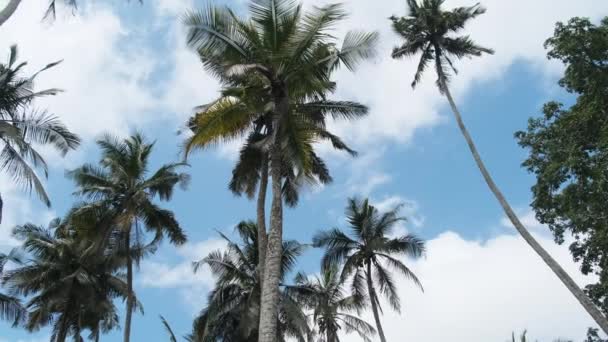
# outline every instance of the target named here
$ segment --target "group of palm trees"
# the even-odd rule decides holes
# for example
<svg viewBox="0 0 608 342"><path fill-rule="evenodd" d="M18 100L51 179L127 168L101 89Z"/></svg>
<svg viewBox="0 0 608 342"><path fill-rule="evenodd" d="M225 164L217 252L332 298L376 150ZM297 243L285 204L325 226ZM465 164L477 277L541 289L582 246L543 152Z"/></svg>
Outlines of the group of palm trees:
<svg viewBox="0 0 608 342"><path fill-rule="evenodd" d="M377 333L382 341L386 341L380 318L381 310L380 295L384 296L394 310L400 311L400 300L393 273L400 273L422 287L416 276L399 257L419 258L424 252L424 242L413 235L394 235L397 224L405 218L399 217L399 206L386 212L380 212L366 200L349 199L345 213L349 224L349 231L345 232L336 228L318 233L313 239L312 246L326 249L320 273L313 277L297 272L291 285L286 279L296 263L298 257L308 246L292 240L283 241L280 268L279 302L276 319L277 332L276 341L294 340L306 342L313 341L338 342L341 333L357 333L364 341L371 341L371 337ZM227 243L227 250L213 252L203 259L193 264L195 273L203 266L208 266L217 280L208 297L208 304L194 321L192 333L186 337L192 341L210 342L215 341L258 341L262 285L259 264L259 228L254 221L242 221L235 229L241 240L240 245L222 234ZM375 320L375 327L359 317L366 307L371 307Z"/></svg>
<svg viewBox="0 0 608 342"><path fill-rule="evenodd" d="M198 55L205 69L221 83L220 95L214 102L196 107L198 112L186 123L190 131L184 142L184 162L195 151L233 140L243 142L228 188L234 193L256 199L256 222L242 222L237 228L241 244L228 240L228 250L215 252L195 264L194 271L207 264L218 279L188 338L193 341L247 341L274 342L285 339L339 341L340 331L357 333L367 342L376 332L382 342L386 341L380 315L383 296L393 309L400 310L398 290L392 274L399 273L421 287L419 280L399 257L419 257L424 251L424 243L413 235L393 236L392 228L399 222L398 208L382 214L365 200L350 199L346 211L351 234L335 229L316 234L312 246L326 249L317 277L298 274L291 284L286 280L305 245L283 239L283 204L296 207L302 187L333 181L327 165L314 148L327 141L336 149L356 156L356 152L327 128L328 119L355 120L369 114L366 106L355 102L329 99L337 87L332 75L342 66L353 72L359 63L375 56L375 46L380 36L373 32L349 31L340 42L334 35L335 27L348 16L343 5L335 4L304 10L298 0L249 0L249 17L243 18L227 7L211 5L184 15L188 44ZM154 146L138 133L123 140L107 135L97 141L102 154L98 164L88 164L67 173L75 184L78 201L63 219L55 220L46 228L28 224L16 227L13 235L23 243L21 248L0 257L1 282L8 294L0 294L0 317L32 331L48 325L52 326L52 341L63 342L69 336L78 341L85 330L94 341L120 324L115 300L125 300L124 342L130 341L132 313L143 306L133 291L134 267L146 256L154 253L165 236L175 245L186 243L186 235L172 212L161 207L157 202L170 200L177 185L186 186L190 177L181 171L186 163L170 163L149 173L149 158ZM477 45L470 37L458 35L468 22L486 11L481 5L444 10L444 0L406 0L409 10L405 17L390 17L393 29L404 41L392 52L392 59L420 56L412 87L419 83L428 67L434 66L440 94L445 95L482 176L518 232L571 292L604 331L608 334L608 321L586 295L524 227L490 176L462 119L449 89L450 78L457 73L454 63L457 59L492 54L493 50ZM16 48L12 48L8 63L0 65L0 169L28 191L34 190L47 205L51 203L34 169L47 170L43 158L33 149L35 144L50 144L64 154L79 145L79 139L52 116L32 109L34 98L56 94L58 90L34 91L33 82L38 74L23 77L21 64L17 64ZM369 306L376 325L365 322L359 314ZM172 340L176 339L167 321L163 319ZM268 220L266 204L271 203Z"/></svg>

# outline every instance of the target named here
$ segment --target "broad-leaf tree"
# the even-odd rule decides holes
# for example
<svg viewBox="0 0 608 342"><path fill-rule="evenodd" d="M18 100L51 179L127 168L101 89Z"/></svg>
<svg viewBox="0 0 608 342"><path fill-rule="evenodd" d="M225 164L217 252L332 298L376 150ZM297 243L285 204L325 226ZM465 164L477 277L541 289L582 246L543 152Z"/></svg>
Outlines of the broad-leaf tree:
<svg viewBox="0 0 608 342"><path fill-rule="evenodd" d="M314 247L322 247L326 249L322 262L323 268L328 268L335 264L343 264L341 280L352 279L352 293L358 297L364 296L367 289L367 297L371 305L378 333L382 342L386 341L380 318L381 307L380 294L386 298L393 309L399 312L401 308L400 299L394 279L393 272L406 277L422 289L422 285L414 273L399 258L405 256L412 258L419 258L424 252L424 242L415 236L410 234L393 237L396 225L406 219L399 216L400 206L386 212L381 212L366 200L361 200L350 198L345 212L350 228L350 234L336 228L316 234L313 240Z"/></svg>
<svg viewBox="0 0 608 342"><path fill-rule="evenodd" d="M297 274L294 285L285 287L285 291L307 310L312 312L313 321L318 328L319 342L339 342L339 332L351 333L356 332L365 342L371 342L370 336L375 334L375 328L357 316L366 306L366 298L357 294L349 294L345 289L344 282L341 277L339 265L334 264L322 270L321 275L311 279L303 274Z"/></svg>
<svg viewBox="0 0 608 342"><path fill-rule="evenodd" d="M128 295L127 299L124 330L124 341L128 342L130 338L131 322L132 313L136 305L133 289L133 266L138 264L140 259L155 250L155 246L166 236L174 245L180 245L186 242L186 237L173 212L158 205L155 200L167 201L171 198L177 185L185 186L189 178L187 174L178 171L185 164L175 163L162 165L155 172L150 172L150 157L154 144L147 142L142 135L137 134L122 140L107 135L97 142L102 152L100 166L88 164L69 172L68 176L74 180L77 186L76 194L90 201L72 214L77 218L90 212L101 212L102 218L95 236L94 251L105 251L109 248L111 252L124 257L124 265L127 271ZM149 242L145 240L146 231L154 236Z"/></svg>
<svg viewBox="0 0 608 342"><path fill-rule="evenodd" d="M222 235L228 245L226 251L214 251L202 260L194 263L195 273L203 266L208 266L217 280L215 285L208 297L208 304L194 321L193 326L192 340L196 342L229 341L258 341L258 327L260 311L261 286L258 271L257 225L253 222L248 221L237 224L236 230L242 241L237 243ZM276 338L280 341L286 341L292 339L304 342L310 334L307 318L301 306L291 297L281 291L277 317L278 334ZM298 256L302 253L304 246L294 241L284 241L283 246L283 253L281 261L281 281L294 265Z"/></svg>
<svg viewBox="0 0 608 342"><path fill-rule="evenodd" d="M450 77L457 72L453 62L457 59L478 57L484 54L492 54L493 50L476 44L468 35L458 35L469 21L485 13L485 9L478 4L468 7L459 7L448 11L443 9L444 0L408 0L409 12L406 17L391 17L392 24L395 32L403 38L404 42L393 50L392 57L397 59L411 57L420 54L418 66L412 86L416 86L429 65L433 66L437 75L437 83L440 93L446 96L461 132L486 183L500 204L510 221L522 237L556 275L600 326L608 333L608 321L566 272L536 240L521 222L494 181L481 158L472 138L465 125L449 89Z"/></svg>
<svg viewBox="0 0 608 342"><path fill-rule="evenodd" d="M109 254L101 257L82 257L90 242L79 237L77 232L78 228L70 226L69 222L55 219L45 228L30 224L15 227L13 235L23 242L21 248L28 258L15 268L4 273L3 282L12 295L26 298L27 302L25 306L28 311L25 327L30 331L34 331L50 324L52 328L51 342L64 342L71 335L75 341L81 341L81 333L88 329L90 339L99 340L100 334L115 328L118 324L117 310L113 303L114 298L127 296L127 286L124 280L117 272L120 266Z"/></svg>
<svg viewBox="0 0 608 342"><path fill-rule="evenodd" d="M34 191L45 205L50 206L51 202L42 182L34 169L40 170L46 178L48 172L46 162L36 149L37 145L49 145L63 155L77 147L80 142L79 138L68 130L56 117L44 111L38 111L32 107L32 102L37 98L58 94L59 89L34 90L34 81L40 73L55 66L58 62L49 64L34 74L27 76L22 74L27 62L17 62L18 56L17 46L11 46L7 64L0 64L0 171L7 175L16 184L28 192ZM0 222L2 217L2 201L0 197Z"/></svg>
<svg viewBox="0 0 608 342"><path fill-rule="evenodd" d="M527 130L516 133L519 144L531 153L522 165L536 175L536 183L532 188L534 198L532 204L539 222L547 224L560 244L565 243L565 236L573 236L574 240L569 246L575 261L581 262L583 274L599 274L599 281L586 288L588 296L608 315L608 269L604 266L608 260L608 219L605 214L604 204L608 197L608 98L608 17L597 26L583 18L573 18L567 23L558 23L553 37L546 41L549 58L561 61L566 65L565 73L559 84L566 90L576 96L576 101L571 107L564 107L561 103L552 101L544 105L542 117L530 119Z"/></svg>
<svg viewBox="0 0 608 342"><path fill-rule="evenodd" d="M284 162L296 160L299 164L289 165L300 173L311 172L313 163L307 150L312 144L290 144L286 142L300 132L294 129L295 116L291 115L296 103L303 103L307 100L319 101L335 89L335 83L331 81L332 74L341 64L351 69L360 61L373 55L373 46L377 37L374 33L348 32L340 48L330 31L346 16L341 5L327 5L304 13L300 4L294 0L250 0L249 5L249 19L243 19L226 7L209 6L204 10L186 15L185 21L188 31L188 44L197 51L206 69L224 85L246 87L262 82L268 98L267 107L271 113L269 124L272 129L268 146L269 172L272 182L272 200L262 288L260 331L260 342L276 341L278 305L280 301L279 284L281 276L280 269L282 250ZM246 114L223 120L227 125L220 125L220 129L230 129L234 136L247 131L254 118ZM315 119L306 115L296 118L303 122L310 122ZM314 141L316 135L300 138ZM294 151L293 146L301 147ZM300 97L303 101L296 101Z"/></svg>

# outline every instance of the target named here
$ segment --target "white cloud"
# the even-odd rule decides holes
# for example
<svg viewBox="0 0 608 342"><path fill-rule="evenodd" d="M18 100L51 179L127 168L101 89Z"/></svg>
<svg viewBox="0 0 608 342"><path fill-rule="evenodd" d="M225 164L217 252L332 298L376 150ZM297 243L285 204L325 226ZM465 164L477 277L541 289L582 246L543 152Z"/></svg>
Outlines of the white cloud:
<svg viewBox="0 0 608 342"><path fill-rule="evenodd" d="M11 233L14 226L28 222L46 226L50 220L56 217L55 212L51 209L47 209L41 202L37 202L36 193L29 196L22 189L18 187L3 174L0 174L0 186L3 203L3 207L2 211L3 215L2 222L0 225L0 251L5 251L11 247L18 245L18 241L11 237Z"/></svg>
<svg viewBox="0 0 608 342"><path fill-rule="evenodd" d="M32 71L52 61L65 60L62 64L42 74L37 84L38 89L49 88L65 89L65 93L38 101L37 105L52 111L72 130L86 139L90 139L105 131L111 131L117 134L126 134L133 125L150 120L148 113L155 108L155 98L146 83L155 66L151 52L144 47L140 36L134 34L107 6L84 4L76 16L70 16L63 11L57 20L51 23L41 20L46 4L40 1L28 1L23 3L12 19L4 25L0 31L0 48L6 52L11 44L18 44L22 61L28 61L28 70Z"/></svg>
<svg viewBox="0 0 608 342"><path fill-rule="evenodd" d="M428 69L427 76L414 92L410 86L415 71L417 60L391 60L390 50L401 41L391 30L389 16L406 14L406 2L401 0L385 0L381 2L365 0L350 0L346 7L351 14L350 20L341 29L355 29L376 30L382 35L376 62L363 64L355 74L343 70L338 73L338 97L355 100L368 104L371 109L369 118L352 123L338 123L332 128L338 133L359 146L376 146L370 143L388 139L401 143L408 143L419 129L429 128L442 122L443 118L438 112L446 103L435 88L432 68ZM454 80L454 91L459 102L475 82L500 79L514 61L521 60L531 63L550 75L554 75L561 68L557 64L547 62L542 44L551 35L556 21L568 19L573 16L586 16L598 18L608 12L608 2L600 0L571 1L565 0L510 0L487 0L482 2L489 12L470 23L465 32L479 43L496 49L496 55L457 62L460 73ZM472 5L476 1L462 0L448 0L445 4L446 8L464 5ZM328 0L306 1L309 5L333 2Z"/></svg>
<svg viewBox="0 0 608 342"><path fill-rule="evenodd" d="M151 261L146 261L142 262L139 280L139 285L146 288L167 288L178 289L182 298L189 308L196 311L200 310L206 301L206 294L210 288L214 285L214 279L211 274L209 267L206 265L199 269L197 273L193 273L192 262L198 261L207 256L210 252L218 250L224 250L226 247L226 241L217 239L211 239L194 243L189 243L177 249L179 260L177 264L170 264L165 262Z"/></svg>
<svg viewBox="0 0 608 342"><path fill-rule="evenodd" d="M446 232L427 242L427 257L416 261L407 261L410 267L423 283L426 292L421 292L411 283L401 278L397 282L404 310L402 315L392 312L385 304L385 314L382 319L388 340L400 340L434 342L457 341L484 342L489 341L507 341L512 331L529 330L530 336L541 341L552 341L559 337L581 341L588 327L595 326L593 322L567 290L522 239L514 235L501 235L484 242L466 240L454 232ZM566 248L557 246L548 238L537 236L539 240L581 286L593 280L582 276ZM359 341L353 336L348 336L344 341ZM371 315L367 314L366 319L372 323Z"/></svg>

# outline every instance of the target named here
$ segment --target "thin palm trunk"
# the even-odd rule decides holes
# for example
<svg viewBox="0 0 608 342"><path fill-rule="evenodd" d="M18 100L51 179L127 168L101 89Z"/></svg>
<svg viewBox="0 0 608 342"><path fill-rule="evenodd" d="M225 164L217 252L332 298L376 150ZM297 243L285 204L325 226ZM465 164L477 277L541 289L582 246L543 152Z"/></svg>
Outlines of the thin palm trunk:
<svg viewBox="0 0 608 342"><path fill-rule="evenodd" d="M14 14L21 2L21 0L9 0L9 2L5 7L0 13L0 26L2 25Z"/></svg>
<svg viewBox="0 0 608 342"><path fill-rule="evenodd" d="M268 174L268 160L267 153L264 153L262 159L262 166L260 178L258 198L257 199L257 216L258 238L258 273L262 285L264 276L264 266L266 259L266 252L267 238L265 216L265 206L268 182L269 175Z"/></svg>
<svg viewBox="0 0 608 342"><path fill-rule="evenodd" d="M608 321L606 318L576 283L567 273L535 239L521 222L503 195L494 182L485 166L469 133L463 121L460 113L454 101L444 78L440 74L440 82L453 112L459 127L464 137L478 167L482 174L485 181L492 192L497 199L510 221L522 237L569 290L588 313L601 328L604 332L608 334Z"/></svg>
<svg viewBox="0 0 608 342"><path fill-rule="evenodd" d="M72 310L72 302L71 297L69 300L68 298L68 303L61 317L59 325L59 329L55 339L55 342L65 342L66 338L67 338L68 328L68 324L69 320L68 317Z"/></svg>
<svg viewBox="0 0 608 342"><path fill-rule="evenodd" d="M376 300L377 296L374 289L373 284L372 278L371 263L368 261L367 266L366 274L369 297L371 304L372 310L374 317L378 334L380 338L381 342L386 342L386 338L381 323L379 314Z"/></svg>
<svg viewBox="0 0 608 342"><path fill-rule="evenodd" d="M259 336L258 342L276 342L278 333L277 327L279 296L279 285L281 277L281 269L283 214L282 193L281 147L276 137L279 130L279 120L287 114L289 108L288 97L285 93L276 97L275 103L277 104L277 117L273 125L275 137L270 152L272 187L272 200L270 218L270 230L268 236L266 251L266 257L264 269L264 279L262 285L262 291L260 313Z"/></svg>
<svg viewBox="0 0 608 342"><path fill-rule="evenodd" d="M129 342L130 340L131 325L133 309L133 273L131 253L130 244L130 229L126 232L125 243L125 248L127 268L127 292L128 294L127 299L125 319L124 342Z"/></svg>

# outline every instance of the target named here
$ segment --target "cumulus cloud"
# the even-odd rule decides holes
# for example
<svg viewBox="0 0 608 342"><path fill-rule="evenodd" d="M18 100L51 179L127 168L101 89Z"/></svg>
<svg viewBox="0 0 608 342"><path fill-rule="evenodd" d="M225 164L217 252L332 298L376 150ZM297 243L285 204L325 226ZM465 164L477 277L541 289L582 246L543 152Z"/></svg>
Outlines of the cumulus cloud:
<svg viewBox="0 0 608 342"><path fill-rule="evenodd" d="M552 341L560 337L582 341L588 327L594 326L594 322L540 259L517 235L501 235L483 242L465 240L456 233L448 231L427 242L427 257L417 261L406 261L422 282L425 290L424 294L407 280L400 278L397 283L403 306L402 315L392 312L386 304L382 321L388 340L421 341L429 342L462 341L480 342L508 340L512 331L522 331L527 328L530 336L541 341ZM582 276L577 265L573 263L567 249L556 245L550 239L537 235L538 239L575 279L581 286L590 283L592 279ZM359 341L358 336L345 336L344 341ZM370 313L364 315L368 322L374 322Z"/></svg>
<svg viewBox="0 0 608 342"><path fill-rule="evenodd" d="M407 144L418 130L431 127L440 123L445 119L438 112L445 104L445 100L439 95L434 83L435 77L431 67L422 82L414 92L410 86L416 67L417 60L391 60L390 50L401 41L392 31L388 18L392 15L405 15L407 2L400 0L384 0L380 2L364 0L352 0L347 2L347 10L351 13L350 20L340 29L361 29L378 31L381 35L381 42L378 49L379 56L374 62L363 64L355 74L343 70L338 73L338 97L360 101L370 106L371 112L368 118L352 123L336 123L332 129L361 146L372 146L369 142L390 141ZM567 20L573 16L586 16L597 19L608 11L608 2L600 0L571 1L565 0L540 0L531 2L524 0L487 0L482 3L489 10L486 14L471 22L466 31L479 43L496 49L496 55L458 62L460 73L454 80L453 88L457 98L460 102L474 83L499 79L515 61L531 62L541 71L554 76L560 66L546 61L543 43L552 33L556 20ZM475 4L473 0L448 0L445 4L446 8ZM328 0L305 1L309 5L333 2Z"/></svg>
<svg viewBox="0 0 608 342"><path fill-rule="evenodd" d="M151 261L147 260L141 263L140 281L139 285L146 288L167 288L178 289L181 296L190 309L197 311L201 309L206 300L206 293L215 283L208 266L204 266L194 273L192 267L192 262L198 261L207 256L210 252L218 250L224 250L226 247L226 241L217 239L210 239L203 241L189 243L177 249L178 262L174 264L162 261Z"/></svg>

